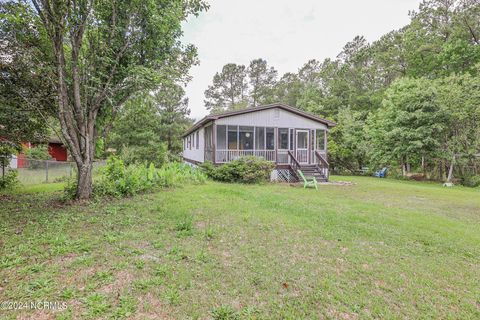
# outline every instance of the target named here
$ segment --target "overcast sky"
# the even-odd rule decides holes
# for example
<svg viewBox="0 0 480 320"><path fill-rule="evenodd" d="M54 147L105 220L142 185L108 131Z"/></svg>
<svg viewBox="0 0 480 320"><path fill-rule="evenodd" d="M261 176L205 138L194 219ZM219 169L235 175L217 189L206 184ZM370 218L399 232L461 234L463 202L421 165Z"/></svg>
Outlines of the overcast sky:
<svg viewBox="0 0 480 320"><path fill-rule="evenodd" d="M198 49L200 65L192 68L190 73L193 77L186 90L192 117L197 120L207 114L204 104L204 92L212 81L213 75L227 63L233 62L246 65L255 58L263 58L278 70L280 75L286 72L295 72L310 59L322 60L326 58L335 58L345 44L357 35L364 35L369 42L376 40L389 31L401 28L409 22L408 11L417 9L421 0L207 0L211 8L196 18L191 18L184 25L184 42L194 44Z"/></svg>

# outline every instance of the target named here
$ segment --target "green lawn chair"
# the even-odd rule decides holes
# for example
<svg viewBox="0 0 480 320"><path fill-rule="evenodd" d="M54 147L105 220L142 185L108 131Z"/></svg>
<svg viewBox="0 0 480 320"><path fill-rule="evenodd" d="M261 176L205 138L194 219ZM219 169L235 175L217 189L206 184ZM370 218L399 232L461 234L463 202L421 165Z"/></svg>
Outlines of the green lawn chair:
<svg viewBox="0 0 480 320"><path fill-rule="evenodd" d="M304 188L310 187L314 187L317 191L318 190L318 186L317 181L315 177L312 177L309 179L306 178L301 170L297 170L297 171L299 175L302 179L304 183Z"/></svg>

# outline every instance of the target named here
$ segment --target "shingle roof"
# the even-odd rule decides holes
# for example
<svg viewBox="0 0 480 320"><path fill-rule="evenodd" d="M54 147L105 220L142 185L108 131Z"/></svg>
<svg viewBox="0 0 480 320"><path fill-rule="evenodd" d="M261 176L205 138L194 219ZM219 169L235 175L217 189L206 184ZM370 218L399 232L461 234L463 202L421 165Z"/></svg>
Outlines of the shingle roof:
<svg viewBox="0 0 480 320"><path fill-rule="evenodd" d="M275 108L279 108L293 113L304 117L324 124L328 127L335 127L336 123L322 118L312 114L296 108L283 104L277 103L273 103L275 104L270 104L256 107L248 108L236 111L232 111L219 114L209 115L203 118L197 122L191 127L182 135L183 137L187 135L208 123L208 122L227 117L254 112Z"/></svg>

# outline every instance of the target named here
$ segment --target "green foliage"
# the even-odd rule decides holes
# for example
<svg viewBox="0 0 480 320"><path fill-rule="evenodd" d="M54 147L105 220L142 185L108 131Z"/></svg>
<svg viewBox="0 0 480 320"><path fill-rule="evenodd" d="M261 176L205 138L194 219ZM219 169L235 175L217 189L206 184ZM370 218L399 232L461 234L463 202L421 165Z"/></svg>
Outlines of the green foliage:
<svg viewBox="0 0 480 320"><path fill-rule="evenodd" d="M24 151L25 156L30 159L41 160L48 160L52 159L48 151L48 145L44 144L40 145L37 145L30 148L26 148Z"/></svg>
<svg viewBox="0 0 480 320"><path fill-rule="evenodd" d="M257 157L247 156L219 166L214 166L211 162L207 162L201 165L201 167L210 178L217 181L236 183L260 183L270 181L270 175L275 166L273 163Z"/></svg>
<svg viewBox="0 0 480 320"><path fill-rule="evenodd" d="M475 188L476 187L480 187L480 175L474 175L472 176L468 176L463 178L461 182L462 182L462 185L469 187Z"/></svg>
<svg viewBox="0 0 480 320"><path fill-rule="evenodd" d="M235 311L231 306L227 305L223 305L221 306L213 309L211 313L214 320L238 320L241 318L238 312Z"/></svg>
<svg viewBox="0 0 480 320"><path fill-rule="evenodd" d="M234 110L239 105L246 107L247 80L246 79L247 75L245 66L232 63L224 65L221 72L217 72L214 76L212 85L209 86L205 92L205 107L213 114L229 110Z"/></svg>
<svg viewBox="0 0 480 320"><path fill-rule="evenodd" d="M3 173L0 173L0 186L0 190L7 190L12 188L19 183L18 178L18 172L15 170L9 170L5 172L4 176L1 175Z"/></svg>
<svg viewBox="0 0 480 320"><path fill-rule="evenodd" d="M160 167L169 160L176 160L179 156L182 149L182 142L181 135L191 123L187 118L189 111L183 88L177 85L165 85L153 96L149 94L142 94L127 102L118 115L108 139L108 145L117 150L118 154L126 164L136 164L146 162L155 164L155 166Z"/></svg>
<svg viewBox="0 0 480 320"><path fill-rule="evenodd" d="M389 163L393 161L397 161L402 164L417 160L422 156L434 157L440 145L440 138L446 128L446 122L447 116L440 107L436 100L437 91L433 82L426 79L402 79L394 83L387 91L383 105L371 119L370 126L367 130L372 146L371 155L375 163Z"/></svg>
<svg viewBox="0 0 480 320"><path fill-rule="evenodd" d="M168 163L158 170L152 162L150 165L142 164L134 164L126 165L123 160L113 156L108 159L105 167L101 168L98 178L94 180L93 189L93 194L98 197L108 196L119 197L131 196L136 194L154 190L160 188L174 187L194 183L203 183L207 180L204 173L187 165L178 163ZM74 197L77 184L73 181L69 181L65 188L65 197L70 199Z"/></svg>

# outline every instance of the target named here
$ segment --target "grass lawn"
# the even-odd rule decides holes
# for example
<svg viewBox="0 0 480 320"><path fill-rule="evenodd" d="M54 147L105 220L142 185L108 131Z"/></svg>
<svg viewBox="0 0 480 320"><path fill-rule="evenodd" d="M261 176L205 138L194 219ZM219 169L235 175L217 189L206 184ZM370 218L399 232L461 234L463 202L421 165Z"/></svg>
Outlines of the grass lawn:
<svg viewBox="0 0 480 320"><path fill-rule="evenodd" d="M213 183L167 190L123 200L103 201L85 205L67 206L58 201L62 184L31 186L22 192L0 196L0 301L66 301L67 310L0 310L0 318L63 319L93 318L176 319L194 318L235 319L300 319L431 318L480 319L480 190L457 187L449 189L433 184L358 177L334 177L334 179L353 181L353 186L320 186L319 192L281 184L253 186Z"/></svg>

